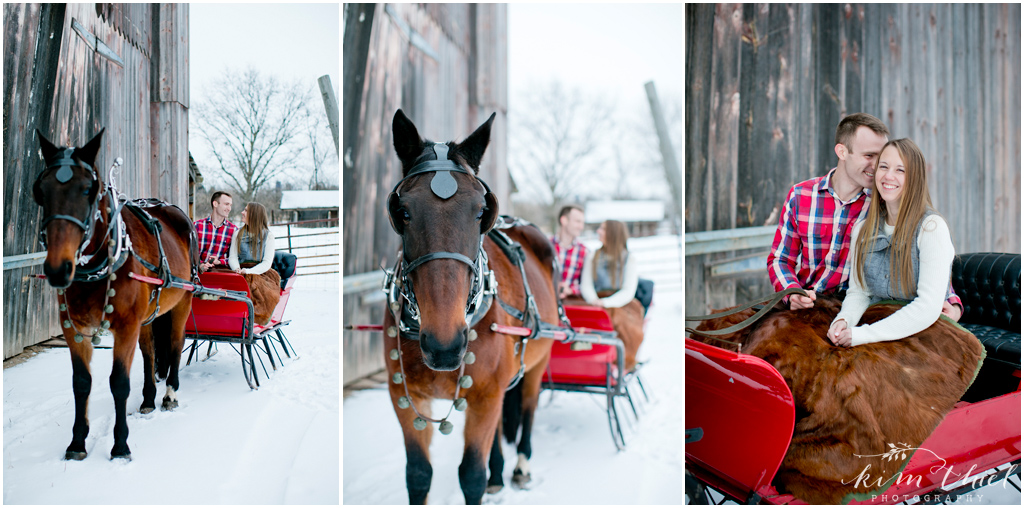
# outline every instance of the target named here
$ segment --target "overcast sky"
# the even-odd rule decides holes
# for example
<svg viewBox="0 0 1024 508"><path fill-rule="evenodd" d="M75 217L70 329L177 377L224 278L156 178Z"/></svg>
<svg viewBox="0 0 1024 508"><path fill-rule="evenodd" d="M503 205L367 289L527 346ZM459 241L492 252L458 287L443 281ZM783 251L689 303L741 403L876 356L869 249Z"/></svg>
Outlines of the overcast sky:
<svg viewBox="0 0 1024 508"><path fill-rule="evenodd" d="M249 65L286 83L297 79L308 85L314 94L313 107L323 108L316 79L325 74L330 76L337 99L341 102L340 89L340 3L309 4L245 4L241 3L225 4L191 3L190 8L189 46L190 72L190 101L194 104L199 102L227 67L244 71ZM213 176L209 167L215 161L206 154L205 145L194 128L190 132L190 150L207 178ZM337 182L337 167L333 175Z"/></svg>
<svg viewBox="0 0 1024 508"><path fill-rule="evenodd" d="M600 96L616 106L616 127L630 130L625 133L643 132L651 117L644 84L653 80L664 110L681 107L683 75L682 4L535 4L515 3L508 7L508 74L510 139L515 136L516 116L524 113L521 104L540 85L555 80L579 91L581 95ZM588 170L595 176L578 187L582 196L608 197L617 184L613 172L614 156L606 152L588 164ZM668 198L668 193L660 163L656 166L647 166L634 177L623 183L639 198ZM646 146L647 152L638 155L639 145L632 140L614 148L627 161L651 158L650 149L658 150L656 139ZM530 175L517 174L516 152L509 152L510 169L521 191L532 192ZM681 159L682 128L679 124L672 134ZM609 150L615 139L609 139L600 149ZM660 161L660 154L654 153L653 158Z"/></svg>

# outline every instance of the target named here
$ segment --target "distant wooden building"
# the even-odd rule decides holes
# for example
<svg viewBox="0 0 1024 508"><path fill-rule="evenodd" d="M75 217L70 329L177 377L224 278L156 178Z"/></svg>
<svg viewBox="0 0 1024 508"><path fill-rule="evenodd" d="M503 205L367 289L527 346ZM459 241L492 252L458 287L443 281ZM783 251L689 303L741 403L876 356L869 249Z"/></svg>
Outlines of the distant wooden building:
<svg viewBox="0 0 1024 508"><path fill-rule="evenodd" d="M339 190L303 190L301 191L282 191L279 209L282 213L277 218L276 222L286 221L290 222L323 219L337 219L339 215ZM336 222L311 223L308 227L316 227L337 226Z"/></svg>
<svg viewBox="0 0 1024 508"><path fill-rule="evenodd" d="M154 197L188 208L188 119L189 97L188 46L189 4L4 4L4 184L4 358L12 357L27 346L60 334L54 291L44 281L30 277L40 269L33 255L41 250L36 236L42 212L29 195L32 183L42 169L35 132L37 128L57 145L80 146L106 128L96 166L106 180L107 170L116 156L125 160L116 181L119 189L131 198Z"/></svg>
<svg viewBox="0 0 1024 508"><path fill-rule="evenodd" d="M392 230L384 212L387 193L401 178L401 165L392 148L391 120L399 107L417 126L420 133L437 141L462 140L493 114L497 115L479 173L502 203L508 203L510 181L506 164L507 58L507 6L503 4L345 4L343 104L343 147L344 273L348 285L349 276L378 271L382 261L392 264L400 239ZM363 333L343 332L344 384L383 367L382 339ZM382 323L384 304L346 292L342 320L347 323Z"/></svg>
<svg viewBox="0 0 1024 508"><path fill-rule="evenodd" d="M590 201L585 204L585 220L587 225L595 229L606 220L616 220L625 223L631 238L655 235L666 218L664 202L655 200L610 200L606 201Z"/></svg>

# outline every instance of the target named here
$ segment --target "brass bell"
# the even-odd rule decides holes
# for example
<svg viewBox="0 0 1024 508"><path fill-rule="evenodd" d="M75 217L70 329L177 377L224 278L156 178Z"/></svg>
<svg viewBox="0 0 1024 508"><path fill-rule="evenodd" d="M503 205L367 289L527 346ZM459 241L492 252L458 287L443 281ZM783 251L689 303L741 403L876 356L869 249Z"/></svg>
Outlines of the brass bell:
<svg viewBox="0 0 1024 508"><path fill-rule="evenodd" d="M114 288L110 288L106 293L108 297L112 297L116 295L116 291Z"/></svg>
<svg viewBox="0 0 1024 508"><path fill-rule="evenodd" d="M459 380L459 384L462 388L466 389L470 388L473 384L472 376L467 375L463 375Z"/></svg>
<svg viewBox="0 0 1024 508"><path fill-rule="evenodd" d="M395 384L401 384L403 381L403 377L401 373L396 372L393 376L392 379Z"/></svg>
<svg viewBox="0 0 1024 508"><path fill-rule="evenodd" d="M67 305L63 303L59 305L59 310L62 311L66 311L67 309Z"/></svg>
<svg viewBox="0 0 1024 508"><path fill-rule="evenodd" d="M108 314L113 313L114 309L113 305L111 304L109 304L104 307L103 312Z"/></svg>
<svg viewBox="0 0 1024 508"><path fill-rule="evenodd" d="M101 323L101 328L105 330L109 329L110 327L110 321L108 320L103 320Z"/></svg>
<svg viewBox="0 0 1024 508"><path fill-rule="evenodd" d="M413 425L416 430L423 430L427 427L427 423L426 420L420 417L418 417L414 419Z"/></svg>
<svg viewBox="0 0 1024 508"><path fill-rule="evenodd" d="M81 343L84 339L83 335L77 332L74 338L74 339L76 343Z"/></svg>
<svg viewBox="0 0 1024 508"><path fill-rule="evenodd" d="M441 420L439 427L440 432L444 435L448 435L452 432L454 427L452 423L445 420Z"/></svg>
<svg viewBox="0 0 1024 508"><path fill-rule="evenodd" d="M477 335L478 335L475 329L470 329L467 334L468 341L474 341L477 339Z"/></svg>
<svg viewBox="0 0 1024 508"><path fill-rule="evenodd" d="M397 406L402 409L406 409L410 406L410 402L409 398L405 396L401 396L398 400L397 402Z"/></svg>
<svg viewBox="0 0 1024 508"><path fill-rule="evenodd" d="M394 326L389 326L387 329L387 334L388 336L393 338L397 336L397 328Z"/></svg>
<svg viewBox="0 0 1024 508"><path fill-rule="evenodd" d="M468 407L468 403L465 398L459 397L454 402L454 408L459 411L464 411Z"/></svg>
<svg viewBox="0 0 1024 508"><path fill-rule="evenodd" d="M94 346L98 346L101 342L101 338L97 335L93 335L92 338L92 343Z"/></svg>
<svg viewBox="0 0 1024 508"><path fill-rule="evenodd" d="M62 322L64 328L71 328L72 326L72 322L71 324L70 320L64 320L63 323Z"/></svg>
<svg viewBox="0 0 1024 508"><path fill-rule="evenodd" d="M399 358L399 353L398 349L393 349L389 351L389 356L391 360L398 360Z"/></svg>
<svg viewBox="0 0 1024 508"><path fill-rule="evenodd" d="M57 289L56 291L58 295L63 295L64 293L64 289Z"/></svg>
<svg viewBox="0 0 1024 508"><path fill-rule="evenodd" d="M112 281L116 281L117 279L116 273L114 273L112 272L109 277L109 280Z"/></svg>
<svg viewBox="0 0 1024 508"><path fill-rule="evenodd" d="M464 363L468 365L475 363L475 354L472 352L467 352L464 357Z"/></svg>

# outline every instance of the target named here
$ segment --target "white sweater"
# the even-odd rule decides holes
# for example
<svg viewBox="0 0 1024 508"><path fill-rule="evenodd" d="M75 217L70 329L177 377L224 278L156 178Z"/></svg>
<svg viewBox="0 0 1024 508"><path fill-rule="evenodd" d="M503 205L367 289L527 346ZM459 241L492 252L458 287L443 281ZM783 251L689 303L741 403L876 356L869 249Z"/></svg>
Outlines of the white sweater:
<svg viewBox="0 0 1024 508"><path fill-rule="evenodd" d="M618 291L604 298L599 298L594 287L593 269L594 258L596 254L596 249L589 249L583 265L580 287L582 297L590 304L608 308L619 308L629 303L635 296L639 279L636 264L634 260L635 256L629 256L624 266L622 286Z"/></svg>
<svg viewBox="0 0 1024 508"><path fill-rule="evenodd" d="M955 253L946 222L939 215L931 215L925 219L917 239L920 255L916 297L908 304L888 317L869 325L856 326L852 328L852 346L876 342L902 339L920 332L934 323L940 316L949 285L951 266ZM849 327L857 324L870 303L872 293L861 285L856 276L855 267L851 267L848 290L840 311L833 323L845 318ZM854 227L851 238L850 262L855 262L857 253L857 241L864 222L860 221ZM884 225L886 235L892 235L895 226Z"/></svg>
<svg viewBox="0 0 1024 508"><path fill-rule="evenodd" d="M264 273L270 269L273 262L275 251L275 237L272 231L268 230L266 239L264 243L264 251L261 262L250 268L243 269L241 273L256 274L260 274ZM242 228L236 228L230 243L228 261L229 267L233 270L238 270L240 267L238 256L238 236Z"/></svg>

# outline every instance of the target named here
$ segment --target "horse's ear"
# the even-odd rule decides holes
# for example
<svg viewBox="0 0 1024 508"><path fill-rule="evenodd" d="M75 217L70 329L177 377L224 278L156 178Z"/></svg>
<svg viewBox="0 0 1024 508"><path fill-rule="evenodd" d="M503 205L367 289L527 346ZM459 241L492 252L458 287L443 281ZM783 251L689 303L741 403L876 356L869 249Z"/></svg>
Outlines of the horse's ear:
<svg viewBox="0 0 1024 508"><path fill-rule="evenodd" d="M43 133L37 129L36 132L39 141L42 154L44 160L48 159L54 155L59 149L43 135Z"/></svg>
<svg viewBox="0 0 1024 508"><path fill-rule="evenodd" d="M423 141L419 134L417 129L413 122L407 118L400 108L395 114L392 127L394 147L398 156L403 164L403 176L411 168L412 162L423 152Z"/></svg>
<svg viewBox="0 0 1024 508"><path fill-rule="evenodd" d="M95 165L95 160L99 150L105 129L101 129L101 131L82 147L75 150L74 155L78 159L91 165Z"/></svg>
<svg viewBox="0 0 1024 508"><path fill-rule="evenodd" d="M478 171L481 160L489 143L491 127L497 113L493 113L488 119L462 142L458 144L458 151L464 158L469 166Z"/></svg>

